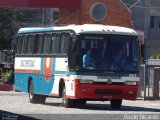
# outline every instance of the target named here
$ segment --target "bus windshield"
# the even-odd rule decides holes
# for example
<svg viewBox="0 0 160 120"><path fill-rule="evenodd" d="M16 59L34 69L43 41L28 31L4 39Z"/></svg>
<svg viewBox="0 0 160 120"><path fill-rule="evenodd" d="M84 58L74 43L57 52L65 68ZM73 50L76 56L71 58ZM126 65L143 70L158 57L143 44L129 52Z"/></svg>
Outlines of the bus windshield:
<svg viewBox="0 0 160 120"><path fill-rule="evenodd" d="M136 36L112 35L81 35L79 41L80 45L79 49L80 53L79 61L80 65L80 68L86 70L92 70L119 71L131 71L135 72L138 71L139 67L139 47L138 40Z"/></svg>

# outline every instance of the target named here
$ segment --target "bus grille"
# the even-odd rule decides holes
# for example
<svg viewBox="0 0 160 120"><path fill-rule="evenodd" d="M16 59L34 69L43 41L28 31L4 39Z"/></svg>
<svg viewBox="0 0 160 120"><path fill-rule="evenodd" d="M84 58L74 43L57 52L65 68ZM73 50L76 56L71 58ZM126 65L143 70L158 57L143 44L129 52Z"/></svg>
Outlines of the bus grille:
<svg viewBox="0 0 160 120"><path fill-rule="evenodd" d="M121 77L119 76L97 76L97 79L121 79Z"/></svg>
<svg viewBox="0 0 160 120"><path fill-rule="evenodd" d="M98 94L121 94L121 91L119 90L106 90L99 89L95 90L95 93Z"/></svg>

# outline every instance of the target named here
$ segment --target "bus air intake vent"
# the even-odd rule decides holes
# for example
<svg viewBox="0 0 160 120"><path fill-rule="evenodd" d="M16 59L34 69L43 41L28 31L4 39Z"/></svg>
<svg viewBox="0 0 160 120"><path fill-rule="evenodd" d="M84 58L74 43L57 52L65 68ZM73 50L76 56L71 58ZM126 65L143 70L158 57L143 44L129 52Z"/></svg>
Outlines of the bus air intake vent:
<svg viewBox="0 0 160 120"><path fill-rule="evenodd" d="M97 79L121 79L121 77L119 76L97 76Z"/></svg>

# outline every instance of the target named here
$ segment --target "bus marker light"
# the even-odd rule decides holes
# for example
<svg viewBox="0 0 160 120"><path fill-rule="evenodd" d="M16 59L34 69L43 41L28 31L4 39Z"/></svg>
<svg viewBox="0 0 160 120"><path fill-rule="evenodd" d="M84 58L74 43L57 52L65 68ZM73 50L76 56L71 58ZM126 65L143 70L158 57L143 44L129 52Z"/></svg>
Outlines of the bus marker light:
<svg viewBox="0 0 160 120"><path fill-rule="evenodd" d="M103 96L104 99L112 99L112 96Z"/></svg>
<svg viewBox="0 0 160 120"><path fill-rule="evenodd" d="M93 80L81 80L80 83L92 84L93 82Z"/></svg>
<svg viewBox="0 0 160 120"><path fill-rule="evenodd" d="M80 80L78 79L75 80L75 85L78 85L80 82Z"/></svg>
<svg viewBox="0 0 160 120"><path fill-rule="evenodd" d="M125 85L138 85L140 83L137 81L127 81L126 80Z"/></svg>

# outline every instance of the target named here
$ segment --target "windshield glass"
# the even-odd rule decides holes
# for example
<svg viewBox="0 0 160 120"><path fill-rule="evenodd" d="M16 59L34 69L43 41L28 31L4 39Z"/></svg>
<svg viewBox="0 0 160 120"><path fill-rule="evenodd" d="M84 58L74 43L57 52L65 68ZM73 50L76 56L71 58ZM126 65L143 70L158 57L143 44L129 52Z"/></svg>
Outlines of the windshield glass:
<svg viewBox="0 0 160 120"><path fill-rule="evenodd" d="M138 71L139 61L139 49L137 37L133 36L112 35L111 35L81 35L80 40L79 38L80 46L80 55L79 59L80 63L80 67L81 69L96 70L117 71Z"/></svg>

